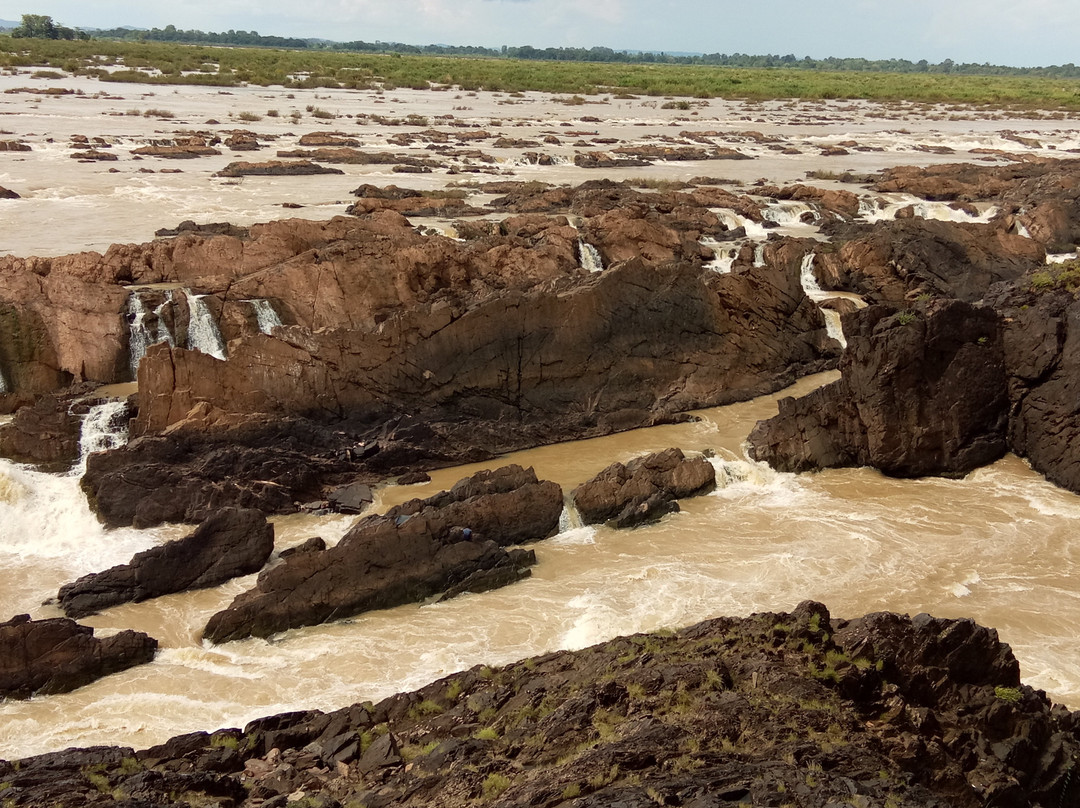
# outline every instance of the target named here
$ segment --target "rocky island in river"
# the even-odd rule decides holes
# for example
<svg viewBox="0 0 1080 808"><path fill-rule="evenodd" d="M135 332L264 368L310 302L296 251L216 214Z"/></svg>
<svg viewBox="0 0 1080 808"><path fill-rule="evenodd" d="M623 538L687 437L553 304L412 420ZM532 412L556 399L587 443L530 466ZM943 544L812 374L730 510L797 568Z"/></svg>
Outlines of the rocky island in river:
<svg viewBox="0 0 1080 808"><path fill-rule="evenodd" d="M3 210L17 226L0 261L0 451L1 559L23 580L4 597L1 756L0 799L19 805L673 804L1056 805L1075 801L1076 716L1050 698L1077 699L1075 587L1043 560L1072 565L1069 521L1079 513L1074 364L1080 162L1064 155L1079 139L1064 121L1036 121L1024 135L978 114L946 125L930 111L857 104L700 104L693 117L612 98L582 115L532 95L472 95L440 113L446 94L339 94L334 124L275 119L259 129L218 122L244 105L304 100L246 87L226 100L198 90L175 93L187 120L111 117L122 98L25 95L17 85L4 96ZM121 227L131 195L162 215L157 236L98 250L77 221L32 249L33 225L82 199L100 202L102 233ZM993 625L1022 613L1010 641L1047 682L1025 686L1011 648L962 615L983 597ZM717 619L669 634L612 637L715 617L720 608L754 617ZM62 162L71 167L69 197L44 182ZM805 177L848 157L832 180ZM267 216L272 203L302 218ZM1030 567L1014 569L1027 542Z"/></svg>

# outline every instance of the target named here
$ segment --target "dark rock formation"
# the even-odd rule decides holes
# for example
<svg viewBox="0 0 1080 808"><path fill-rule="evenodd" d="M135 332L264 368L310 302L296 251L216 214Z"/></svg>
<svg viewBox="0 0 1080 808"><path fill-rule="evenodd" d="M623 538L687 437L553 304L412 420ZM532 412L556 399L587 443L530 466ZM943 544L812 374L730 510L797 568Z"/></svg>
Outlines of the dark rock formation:
<svg viewBox="0 0 1080 808"><path fill-rule="evenodd" d="M851 621L832 619L823 605L806 601L793 611L707 621L666 636L640 635L618 639L577 652L557 652L498 669L475 667L411 692L327 713L304 711L258 719L245 728L184 735L144 751L106 748L71 750L0 765L0 777L15 808L93 804L103 784L148 808L172 806L179 794L190 804L256 802L277 806L302 791L310 805L471 806L482 802L506 806L704 806L796 804L805 808L853 805L929 808L1027 808L1074 805L1080 798L1074 763L1080 751L1080 717L1020 683L1015 658L994 632L967 621L877 613Z"/></svg>
<svg viewBox="0 0 1080 808"><path fill-rule="evenodd" d="M0 199L19 199L22 197L17 193L0 185Z"/></svg>
<svg viewBox="0 0 1080 808"><path fill-rule="evenodd" d="M1080 304L1072 287L1076 269L1068 266L1037 273L993 303L1005 316L1004 348L1012 410L1009 428L1010 449L1030 461L1033 467L1053 482L1080 494L1080 418L1075 390L1080 389Z"/></svg>
<svg viewBox="0 0 1080 808"><path fill-rule="evenodd" d="M308 160L297 160L292 162L274 161L258 162L258 163L239 161L230 163L215 175L223 177L261 176L286 176L332 174L343 174L343 170L319 165Z"/></svg>
<svg viewBox="0 0 1080 808"><path fill-rule="evenodd" d="M95 638L93 629L64 618L33 620L27 615L20 615L0 625L0 699L25 699L35 695L68 692L106 675L152 661L157 648L157 641L143 633L128 630L103 639Z"/></svg>
<svg viewBox="0 0 1080 808"><path fill-rule="evenodd" d="M19 462L39 465L45 471L63 471L70 467L79 457L80 420L69 411L69 402L48 395L41 397L33 406L24 406L17 410L12 421L0 426L0 456Z"/></svg>
<svg viewBox="0 0 1080 808"><path fill-rule="evenodd" d="M205 520L194 532L183 538L137 553L129 563L85 576L60 588L58 598L62 609L69 617L81 617L121 603L141 601L169 593L214 586L236 577L260 570L273 550L273 527L258 510L225 508Z"/></svg>
<svg viewBox="0 0 1080 808"><path fill-rule="evenodd" d="M1001 327L997 313L957 301L935 301L915 311L896 312L886 306L873 306L842 318L849 345L841 361L842 378L802 398L780 400L780 414L755 426L749 438L751 456L784 471L802 471L829 467L870 465L894 476L960 475L1000 457L1005 451L1009 407Z"/></svg>
<svg viewBox="0 0 1080 808"><path fill-rule="evenodd" d="M589 524L608 522L617 527L628 527L658 519L667 513L678 510L677 499L703 493L715 487L715 469L704 456L687 460L679 448L673 448L660 452L638 457L626 464L614 463L587 482L574 489L572 498L583 522Z"/></svg>
<svg viewBox="0 0 1080 808"><path fill-rule="evenodd" d="M509 466L490 472L481 472L460 481L450 490L424 500L412 500L381 515L362 518L333 548L290 555L282 564L262 572L255 589L239 595L227 609L212 616L204 633L206 639L220 643L252 635L265 636L290 628L320 623L370 610L421 600L448 589L456 592L487 589L522 578L522 568L536 561L531 553L507 553L502 547L545 538L556 532L563 505L561 488L552 482L539 482L531 469Z"/></svg>

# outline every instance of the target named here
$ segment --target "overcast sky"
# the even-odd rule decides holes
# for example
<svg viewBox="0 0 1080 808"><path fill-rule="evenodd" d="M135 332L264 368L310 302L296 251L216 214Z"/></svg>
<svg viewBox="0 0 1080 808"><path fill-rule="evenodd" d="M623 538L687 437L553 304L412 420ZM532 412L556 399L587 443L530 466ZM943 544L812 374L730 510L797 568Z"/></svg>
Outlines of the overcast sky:
<svg viewBox="0 0 1080 808"><path fill-rule="evenodd" d="M417 44L572 46L681 52L765 53L825 56L942 60L1027 66L1080 62L1080 0L765 0L497 0L211 0L178 0L153 4L137 0L0 0L0 19L19 20L23 13L47 14L63 25L103 27L119 26L196 28L210 31L255 30L262 34L324 38L336 40L395 41Z"/></svg>

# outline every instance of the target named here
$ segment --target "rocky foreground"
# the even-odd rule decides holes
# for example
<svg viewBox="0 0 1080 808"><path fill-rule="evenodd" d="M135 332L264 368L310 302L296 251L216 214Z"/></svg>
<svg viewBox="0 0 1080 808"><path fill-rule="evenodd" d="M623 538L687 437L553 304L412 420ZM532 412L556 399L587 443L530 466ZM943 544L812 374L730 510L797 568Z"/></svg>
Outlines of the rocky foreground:
<svg viewBox="0 0 1080 808"><path fill-rule="evenodd" d="M853 620L832 619L824 605L805 601L794 612L712 620L682 630L621 638L578 652L557 652L498 669L479 666L417 690L325 714L314 710L259 719L244 728L192 733L142 751L109 746L66 751L0 764L0 796L9 807L123 806L130 808L197 806L530 806L840 806L1066 806L1080 801L1080 778L1074 774L1080 746L1080 714L1051 704L1044 694L1021 684L1016 660L994 631L967 621L877 613Z"/></svg>

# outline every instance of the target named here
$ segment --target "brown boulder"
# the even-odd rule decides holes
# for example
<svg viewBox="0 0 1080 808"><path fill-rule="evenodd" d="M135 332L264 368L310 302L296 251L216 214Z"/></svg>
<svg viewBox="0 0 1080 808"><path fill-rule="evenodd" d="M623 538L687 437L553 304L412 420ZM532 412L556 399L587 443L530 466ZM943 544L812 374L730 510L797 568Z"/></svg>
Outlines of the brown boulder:
<svg viewBox="0 0 1080 808"><path fill-rule="evenodd" d="M574 489L571 496L583 522L587 524L611 522L618 527L628 527L658 518L678 507L674 500L707 492L715 487L715 469L705 457L687 459L679 448L671 448L662 452L641 456L625 464L613 463L587 482Z"/></svg>
<svg viewBox="0 0 1080 808"><path fill-rule="evenodd" d="M61 607L69 617L82 617L120 603L138 602L170 593L215 586L230 579L255 572L262 568L273 549L274 528L258 510L225 508L208 518L186 537L137 553L128 563L82 577L60 588L58 596Z"/></svg>
<svg viewBox="0 0 1080 808"><path fill-rule="evenodd" d="M20 195L14 191L13 191L2 186L0 186L0 199L21 199Z"/></svg>
<svg viewBox="0 0 1080 808"><path fill-rule="evenodd" d="M384 515L362 518L333 548L291 555L280 565L262 573L255 588L238 596L227 609L212 616L203 637L217 643L251 636L265 636L294 627L311 625L371 610L417 601L472 580L489 589L495 583L490 574L499 569L506 571L502 583L520 579L526 572L521 568L535 562L531 553L508 553L501 547L546 538L556 532L563 505L562 491L555 483L538 481L533 471L511 465L491 472L480 472L457 483L452 489L425 500L413 500L392 509Z"/></svg>
<svg viewBox="0 0 1080 808"><path fill-rule="evenodd" d="M129 630L103 639L95 638L93 628L79 625L66 617L34 621L24 614L0 624L0 698L24 699L37 695L68 692L106 675L152 661L157 648L157 641L143 633Z"/></svg>

